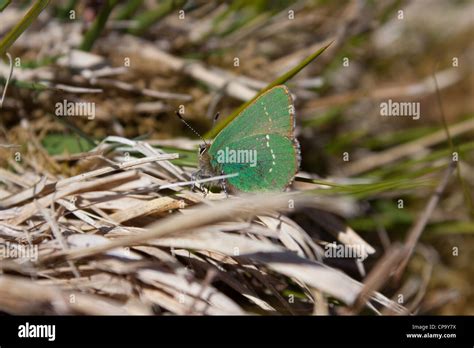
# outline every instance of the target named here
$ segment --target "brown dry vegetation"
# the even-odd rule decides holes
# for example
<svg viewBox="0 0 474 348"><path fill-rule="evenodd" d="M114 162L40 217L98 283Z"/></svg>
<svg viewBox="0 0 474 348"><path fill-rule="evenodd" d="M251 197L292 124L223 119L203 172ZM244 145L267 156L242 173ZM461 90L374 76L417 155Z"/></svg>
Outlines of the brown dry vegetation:
<svg viewBox="0 0 474 348"><path fill-rule="evenodd" d="M474 158L473 58L474 3L467 1L255 1L214 2L200 1L138 1L139 8L118 20L128 1L117 4L91 50L79 50L92 22L100 12L102 1L80 1L74 6L75 20L63 15L65 2L53 1L8 51L14 59L20 57L20 66L15 67L0 114L0 245L38 251L38 259L0 258L0 312L12 314L387 314L474 314L474 296L471 286L474 275L473 172ZM286 84L296 98L297 136L302 145L302 168L289 192L266 195L226 195L217 188L207 194L172 184L188 181L197 164L196 148L199 143L173 113L184 105L186 118L201 134L209 130L216 110L223 118L306 57L331 42L329 48ZM388 100L421 102L421 119L381 117L379 104ZM94 102L96 118L55 116L55 104L64 100ZM324 257L329 243L363 247L369 256L365 261ZM20 1L0 12L2 38L23 17L29 4ZM150 25L137 29L144 21L143 13L162 13ZM3 86L10 70L7 58L0 63ZM452 151L459 153L458 162L452 162Z"/></svg>

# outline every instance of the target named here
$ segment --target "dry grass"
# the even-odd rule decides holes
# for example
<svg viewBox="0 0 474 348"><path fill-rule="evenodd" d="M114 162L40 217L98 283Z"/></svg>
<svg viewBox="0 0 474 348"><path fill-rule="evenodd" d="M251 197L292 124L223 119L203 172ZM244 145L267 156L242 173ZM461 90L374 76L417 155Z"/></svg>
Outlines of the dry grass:
<svg viewBox="0 0 474 348"><path fill-rule="evenodd" d="M24 171L23 175L39 184L11 194L2 201L1 237L16 247L38 247L38 259L36 263L21 259L2 263L4 272L13 271L21 274L7 276L0 282L1 296L0 307L8 312L15 301L23 303L27 297L29 305L13 309L15 313L147 314L153 311L154 305L175 314L230 314L286 312L295 314L310 313L315 303L310 291L319 290L324 293L324 302L338 300L349 306L354 303L362 287L360 283L336 269L322 263L322 241L311 237L290 218L275 214L276 211L291 212L290 206L323 210L343 206L340 198L327 197L323 199L300 193L290 193L226 198L223 194L194 193L185 188L160 189L161 183L171 176L173 181L190 175L167 160L175 155L163 155L143 142L129 141L133 148L148 156L120 163L121 153L110 153L107 160L116 164L89 171L70 178L54 181L39 177L33 172ZM285 283L296 283L306 295L294 306L288 298L281 295ZM405 309L379 293L372 294L372 302L400 313ZM338 238L349 244L359 237L353 230L350 237ZM114 143L108 142L90 152L103 152ZM29 297L29 281L35 284L35 297ZM335 231L334 226L327 223L328 230ZM70 304L70 296L78 298ZM197 203L204 207L193 208Z"/></svg>

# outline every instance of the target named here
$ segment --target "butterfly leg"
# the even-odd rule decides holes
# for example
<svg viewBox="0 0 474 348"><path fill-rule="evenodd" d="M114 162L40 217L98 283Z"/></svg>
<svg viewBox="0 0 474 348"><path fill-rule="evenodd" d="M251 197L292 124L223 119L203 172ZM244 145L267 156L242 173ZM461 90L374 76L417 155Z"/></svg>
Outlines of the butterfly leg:
<svg viewBox="0 0 474 348"><path fill-rule="evenodd" d="M196 189L202 193L203 193L205 197L210 192L210 188L208 187L207 183L202 183L198 186L195 181L197 180L210 178L211 176L206 174L201 170L197 170L191 174L191 181L193 181L193 185L191 187L192 192Z"/></svg>
<svg viewBox="0 0 474 348"><path fill-rule="evenodd" d="M199 172L199 170L194 172L191 175L191 180L193 183L191 187L191 189L193 192L196 186L196 183L195 183L197 176Z"/></svg>
<svg viewBox="0 0 474 348"><path fill-rule="evenodd" d="M191 186L191 190L193 191L198 187L195 181L201 179L203 177L202 172L201 170L197 170L191 174L191 181L193 181L193 185ZM202 190L199 186L199 190L202 191Z"/></svg>
<svg viewBox="0 0 474 348"><path fill-rule="evenodd" d="M226 196L227 199L228 197L228 193L226 185L225 179L222 179L221 181L221 185L223 189ZM221 175L224 175L225 174L222 170L221 173Z"/></svg>

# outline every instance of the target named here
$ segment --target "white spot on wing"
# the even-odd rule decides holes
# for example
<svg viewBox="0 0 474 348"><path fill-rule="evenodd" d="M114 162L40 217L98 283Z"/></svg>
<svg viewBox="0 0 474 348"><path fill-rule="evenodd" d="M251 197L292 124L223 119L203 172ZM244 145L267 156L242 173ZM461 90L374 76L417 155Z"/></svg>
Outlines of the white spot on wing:
<svg viewBox="0 0 474 348"><path fill-rule="evenodd" d="M268 134L265 136L267 140L266 145L266 146L271 149L270 150L273 160L275 160L276 157L275 156L274 152L272 148L270 148L270 146L269 142L270 138L269 134ZM272 161L272 166L276 165L276 162L274 161ZM271 173L273 170L273 168L271 167L268 172Z"/></svg>
<svg viewBox="0 0 474 348"><path fill-rule="evenodd" d="M269 114L265 105L264 104L263 102L262 104L264 111L265 114L268 118L271 123L272 121L272 120Z"/></svg>

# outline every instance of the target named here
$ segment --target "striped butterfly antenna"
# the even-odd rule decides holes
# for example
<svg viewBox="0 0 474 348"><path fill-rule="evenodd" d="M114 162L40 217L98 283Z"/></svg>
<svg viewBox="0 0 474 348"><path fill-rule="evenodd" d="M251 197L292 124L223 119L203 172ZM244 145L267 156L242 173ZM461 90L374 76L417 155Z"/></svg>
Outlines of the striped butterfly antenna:
<svg viewBox="0 0 474 348"><path fill-rule="evenodd" d="M183 123L195 134L204 142L204 144L208 145L207 141L200 135L200 133L195 130L183 117L179 111L176 111L176 114Z"/></svg>

